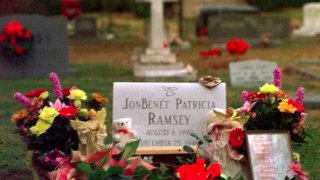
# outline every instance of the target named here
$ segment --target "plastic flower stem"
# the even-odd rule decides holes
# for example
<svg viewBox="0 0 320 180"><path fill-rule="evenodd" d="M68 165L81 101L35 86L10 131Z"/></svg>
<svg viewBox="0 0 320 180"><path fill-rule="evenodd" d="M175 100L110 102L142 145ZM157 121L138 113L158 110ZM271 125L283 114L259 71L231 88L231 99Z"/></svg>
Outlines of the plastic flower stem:
<svg viewBox="0 0 320 180"><path fill-rule="evenodd" d="M54 94L56 98L63 98L63 93L60 80L57 74L58 73L53 72L51 73L49 73L49 77L51 81L54 91Z"/></svg>
<svg viewBox="0 0 320 180"><path fill-rule="evenodd" d="M14 99L19 102L23 105L30 109L32 107L32 103L26 96L19 92L16 92L14 95Z"/></svg>
<svg viewBox="0 0 320 180"><path fill-rule="evenodd" d="M303 87L299 87L296 92L296 102L302 105L303 105L303 102L305 93L305 89Z"/></svg>
<svg viewBox="0 0 320 180"><path fill-rule="evenodd" d="M280 89L282 88L282 72L281 68L275 68L274 71L274 85Z"/></svg>

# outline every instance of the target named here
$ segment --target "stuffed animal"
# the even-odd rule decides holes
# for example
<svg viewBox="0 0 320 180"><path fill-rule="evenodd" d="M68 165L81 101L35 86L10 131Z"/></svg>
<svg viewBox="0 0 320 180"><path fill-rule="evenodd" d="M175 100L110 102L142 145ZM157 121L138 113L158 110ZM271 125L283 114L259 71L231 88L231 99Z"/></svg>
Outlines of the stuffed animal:
<svg viewBox="0 0 320 180"><path fill-rule="evenodd" d="M121 118L113 121L113 129L114 127L113 139L116 143L116 147L120 149L121 149L128 143L136 140L137 138L137 133L132 128L132 119L128 117L129 118Z"/></svg>

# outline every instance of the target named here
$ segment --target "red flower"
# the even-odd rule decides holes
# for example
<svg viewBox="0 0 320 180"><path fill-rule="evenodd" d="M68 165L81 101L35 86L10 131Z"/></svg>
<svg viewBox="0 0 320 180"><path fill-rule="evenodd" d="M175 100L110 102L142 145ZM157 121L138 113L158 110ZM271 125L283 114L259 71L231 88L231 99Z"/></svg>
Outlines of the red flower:
<svg viewBox="0 0 320 180"><path fill-rule="evenodd" d="M17 46L16 46L14 50L16 54L20 55L24 54L25 50L23 47Z"/></svg>
<svg viewBox="0 0 320 180"><path fill-rule="evenodd" d="M201 58L206 58L212 56L221 56L221 54L222 54L220 49L218 48L213 48L213 49L206 51L201 51L200 54Z"/></svg>
<svg viewBox="0 0 320 180"><path fill-rule="evenodd" d="M168 48L169 46L169 45L167 41L164 41L163 44L163 48Z"/></svg>
<svg viewBox="0 0 320 180"><path fill-rule="evenodd" d="M77 0L63 0L61 4L61 9L62 15L66 16L68 20L74 19L82 14L83 8L82 4Z"/></svg>
<svg viewBox="0 0 320 180"><path fill-rule="evenodd" d="M245 41L241 39L231 38L227 43L226 47L227 51L231 54L238 54L236 55L244 54L248 48L249 46L246 41Z"/></svg>
<svg viewBox="0 0 320 180"><path fill-rule="evenodd" d="M297 112L304 112L304 107L302 105L291 99L289 99L288 102L288 104L290 104L294 106L297 110Z"/></svg>
<svg viewBox="0 0 320 180"><path fill-rule="evenodd" d="M70 94L70 88L64 88L62 91L64 97L71 95Z"/></svg>
<svg viewBox="0 0 320 180"><path fill-rule="evenodd" d="M7 39L7 38L4 34L0 34L0 42L6 41Z"/></svg>
<svg viewBox="0 0 320 180"><path fill-rule="evenodd" d="M30 31L26 31L25 33L24 31L24 38L27 39L31 39L32 37L32 33Z"/></svg>
<svg viewBox="0 0 320 180"><path fill-rule="evenodd" d="M207 36L208 32L208 27L206 26L202 26L201 28L200 26L199 32L199 36Z"/></svg>
<svg viewBox="0 0 320 180"><path fill-rule="evenodd" d="M207 171L206 172L205 165L205 160L200 158L196 160L196 163L188 165L183 165L181 166L176 170L181 180L203 180L212 179L216 177L219 177L221 173L220 166L219 164L213 164L209 167Z"/></svg>
<svg viewBox="0 0 320 180"><path fill-rule="evenodd" d="M47 92L46 91L45 89L34 89L36 90L32 90L25 94L25 96L29 97L30 98L39 97L43 92Z"/></svg>
<svg viewBox="0 0 320 180"><path fill-rule="evenodd" d="M214 163L210 165L207 171L211 177L212 178L216 178L220 176L221 174L221 168L220 164L216 163Z"/></svg>
<svg viewBox="0 0 320 180"><path fill-rule="evenodd" d="M71 117L75 117L78 112L78 110L74 107L70 106L66 106L62 108L59 112L60 115L67 118Z"/></svg>
<svg viewBox="0 0 320 180"><path fill-rule="evenodd" d="M268 95L269 94L263 93L259 93L261 92L257 93L250 93L249 95L249 99L250 101L261 100L265 99Z"/></svg>
<svg viewBox="0 0 320 180"><path fill-rule="evenodd" d="M13 36L18 35L18 37L22 37L23 28L22 24L17 21L13 21L9 22L9 23L5 25L4 30L5 34L10 35L8 36Z"/></svg>
<svg viewBox="0 0 320 180"><path fill-rule="evenodd" d="M237 148L241 147L244 141L245 136L244 131L240 128L235 128L232 130L231 131L229 135L229 142L232 148Z"/></svg>

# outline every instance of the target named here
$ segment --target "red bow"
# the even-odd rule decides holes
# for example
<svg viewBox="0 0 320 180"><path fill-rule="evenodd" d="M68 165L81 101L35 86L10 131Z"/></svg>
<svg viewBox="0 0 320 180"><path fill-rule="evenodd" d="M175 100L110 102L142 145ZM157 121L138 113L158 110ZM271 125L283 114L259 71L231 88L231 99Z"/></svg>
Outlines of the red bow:
<svg viewBox="0 0 320 180"><path fill-rule="evenodd" d="M130 132L126 129L119 129L118 131L119 133L128 134Z"/></svg>

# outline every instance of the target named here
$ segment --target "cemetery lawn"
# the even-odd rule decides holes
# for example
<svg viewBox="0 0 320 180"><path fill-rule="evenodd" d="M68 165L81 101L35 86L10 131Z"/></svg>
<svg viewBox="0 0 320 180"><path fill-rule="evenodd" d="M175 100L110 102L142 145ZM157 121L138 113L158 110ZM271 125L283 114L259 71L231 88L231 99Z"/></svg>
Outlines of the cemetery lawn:
<svg viewBox="0 0 320 180"><path fill-rule="evenodd" d="M134 78L130 59L129 55L134 47L146 47L146 42L141 40L137 41L120 39L119 41L105 42L93 40L71 41L71 50L70 55L71 63L71 67L76 70L75 75L70 77L61 77L63 87L75 86L90 93L94 92L98 92L109 98L110 102L108 106L108 119L109 125L112 118L112 84L117 81L124 82L142 81L142 79ZM300 86L305 86L307 93L319 94L320 80L314 80L304 76L286 71L288 66L294 64L299 64L298 61L303 58L312 58L319 57L320 48L317 44L320 42L320 38L316 39L298 40L287 41L283 46L267 48L250 48L247 54L242 57L237 58L226 55L222 57L218 57L206 59L199 59L199 52L208 49L212 44L206 41L199 40L193 43L193 49L186 51L177 51L177 56L179 61L192 64L195 68L199 70L199 76L207 75L220 76L227 84L227 102L228 106L238 107L241 106L240 94L242 90L257 91L257 88L234 88L229 85L228 68L228 63L232 61L249 59L258 57L265 60L277 61L280 66L284 69L284 74L283 89L288 92L293 92ZM1 79L0 86L0 169L0 179L4 177L11 177L19 176L20 179L30 179L30 173L26 169L26 160L25 162L26 148L20 136L15 131L15 124L10 121L10 116L16 111L20 110L21 106L14 102L12 96L14 92L18 91L23 93L36 88L45 88L52 93L50 83L47 77L37 78ZM295 146L294 150L300 153L303 167L310 175L310 179L320 179L320 170L319 168L320 156L317 155L320 153L320 124L319 122L320 110L315 110L307 109L308 114L307 119L308 134L312 135L312 139L308 138L308 143L301 146Z"/></svg>

